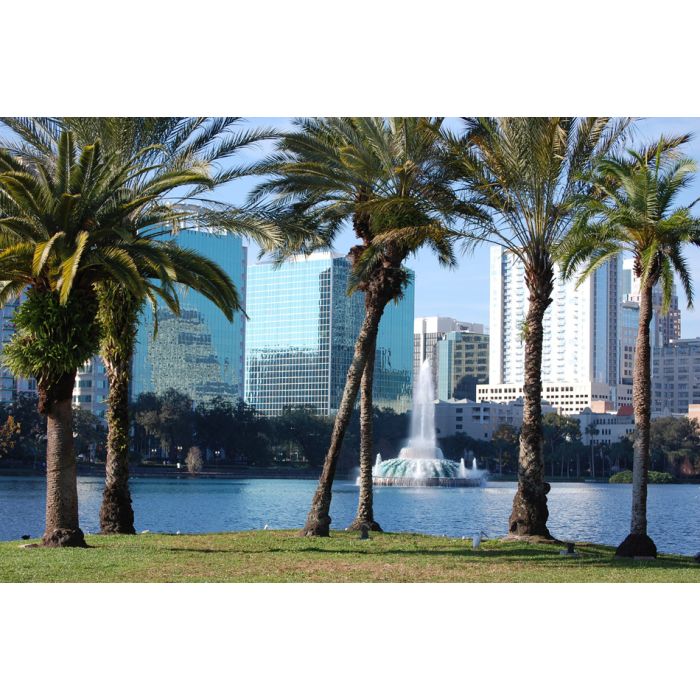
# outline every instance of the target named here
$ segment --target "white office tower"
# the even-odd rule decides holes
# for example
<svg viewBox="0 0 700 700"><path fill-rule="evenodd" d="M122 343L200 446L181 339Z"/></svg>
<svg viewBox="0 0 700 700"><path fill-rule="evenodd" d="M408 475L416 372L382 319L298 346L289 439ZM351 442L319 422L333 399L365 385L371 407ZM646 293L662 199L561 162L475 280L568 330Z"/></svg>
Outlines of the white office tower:
<svg viewBox="0 0 700 700"><path fill-rule="evenodd" d="M89 411L100 418L105 418L108 407L109 384L104 364L100 356L95 356L78 370L74 387L72 401L76 407Z"/></svg>
<svg viewBox="0 0 700 700"><path fill-rule="evenodd" d="M617 384L618 312L621 295L621 259L617 258L602 267L592 276L576 286L577 279L563 282L556 267L552 302L545 313L542 364L543 398L565 413L578 412L595 401L613 399L615 391L610 389ZM529 305L523 263L499 246L492 246L490 261L490 328L491 332L489 384L477 388L477 400L504 401L521 397L524 377L524 348L523 328Z"/></svg>

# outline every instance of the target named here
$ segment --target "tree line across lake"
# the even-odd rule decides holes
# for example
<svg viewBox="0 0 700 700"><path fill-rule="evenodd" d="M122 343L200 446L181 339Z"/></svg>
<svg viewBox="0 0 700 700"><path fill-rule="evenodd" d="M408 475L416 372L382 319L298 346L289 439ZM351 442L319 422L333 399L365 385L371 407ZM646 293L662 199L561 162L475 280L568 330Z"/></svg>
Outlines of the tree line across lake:
<svg viewBox="0 0 700 700"><path fill-rule="evenodd" d="M131 404L130 459L132 464L181 464L197 471L236 464L264 468L281 465L320 469L330 441L333 418L316 414L313 408L305 406L288 407L281 416L267 417L245 402L218 397L195 406L187 394L171 389L161 394L145 393ZM579 420L564 415L546 414L543 418L545 471L553 479L606 478L619 471L631 470L633 461L633 435L611 444L583 445ZM662 417L651 422L652 469L680 479L700 477L700 433L696 422L682 417ZM42 451L45 446L46 420L36 411L37 397L23 393L14 403L0 405L0 453L7 465L17 462L36 466L42 464ZM512 425L502 424L494 431L492 440L475 439L463 433L438 438L446 459L476 458L480 467L488 469L494 478L514 476L517 472L519 433ZM77 452L81 462L101 463L105 461L107 429L102 420L84 409L74 408L74 432ZM385 457L394 457L406 442L410 415L373 407L374 449ZM359 412L354 411L339 462L340 472L352 474L359 463L360 428Z"/></svg>

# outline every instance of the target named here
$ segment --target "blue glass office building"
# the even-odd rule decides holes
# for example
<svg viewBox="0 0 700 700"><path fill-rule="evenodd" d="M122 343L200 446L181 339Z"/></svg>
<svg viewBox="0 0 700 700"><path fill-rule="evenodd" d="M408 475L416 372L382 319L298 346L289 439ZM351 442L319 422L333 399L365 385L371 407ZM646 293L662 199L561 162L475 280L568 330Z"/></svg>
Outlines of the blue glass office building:
<svg viewBox="0 0 700 700"><path fill-rule="evenodd" d="M151 307L147 308L138 329L131 391L132 399L145 392L161 393L172 387L189 395L196 404L218 395L233 399L243 397L243 371L245 351L245 319L242 313L236 314L232 324L211 301L191 290L183 290L180 295L181 315L176 317L167 307L158 309L158 334L153 338L154 319ZM230 276L238 290L245 309L247 250L240 237L230 234L184 229L173 236L179 246L193 250L217 262Z"/></svg>
<svg viewBox="0 0 700 700"><path fill-rule="evenodd" d="M347 291L350 264L346 257L329 253L318 253L288 261L278 267L266 262L248 267L248 286L245 400L267 415L279 415L285 407L307 405L324 415L336 413L364 313L364 294L358 293L348 296ZM410 408L412 375L414 292L412 280L402 300L387 307L379 329L375 367L374 399L376 405L402 412Z"/></svg>

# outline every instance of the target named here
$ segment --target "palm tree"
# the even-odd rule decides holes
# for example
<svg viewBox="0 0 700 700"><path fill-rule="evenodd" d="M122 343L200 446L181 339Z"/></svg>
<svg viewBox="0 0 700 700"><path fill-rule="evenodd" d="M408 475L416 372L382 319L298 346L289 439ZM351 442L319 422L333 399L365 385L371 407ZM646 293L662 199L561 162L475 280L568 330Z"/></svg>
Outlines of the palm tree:
<svg viewBox="0 0 700 700"><path fill-rule="evenodd" d="M451 162L462 185L464 198L491 215L482 229L481 240L499 245L522 262L529 296L524 329L523 423L520 435L519 481L509 521L509 531L512 536L531 536L549 539L547 497L550 486L544 479L542 414L541 406L542 388L541 375L544 315L551 301L555 271L553 257L557 246L566 232L581 200L590 188L585 179L597 158L606 154L621 140L629 121L604 118L578 118L548 117L544 118L465 118L466 131L462 136L450 138Z"/></svg>
<svg viewBox="0 0 700 700"><path fill-rule="evenodd" d="M100 512L100 526L103 533L135 534L134 517L129 486L129 388L136 333L140 314L147 299L147 294L138 297L127 289L111 282L100 283L98 290L98 317L102 334L100 349L109 383L107 452L105 466L105 485ZM233 319L233 312L241 310L238 292L228 276L217 264L191 250L181 249L159 240L150 240L140 232L135 239L156 250L167 263L177 284L197 291L215 303L229 321ZM162 297L173 312L180 313L176 289L172 289L172 296ZM138 271L146 280L154 279L161 270L145 265Z"/></svg>
<svg viewBox="0 0 700 700"><path fill-rule="evenodd" d="M228 166L223 162L244 148L272 135L271 130L238 130L238 118L106 118L6 119L5 123L18 133L31 148L49 152L61 127L71 129L81 144L100 139L103 149L124 161L134 159L143 166L142 184L157 176L176 178L189 169L200 169L207 177L168 199L172 228L189 222L252 235L263 246L275 245L273 228L247 212L203 197L203 189L210 189L247 174L245 168ZM186 287L201 293L219 307L229 321L240 306L237 291L228 277L218 265L193 251L180 248L165 241L162 229L142 220L142 210L136 210L124 224L125 229L148 255L147 265L139 271L146 283L140 298L121 286L108 281L98 287L99 319L102 329L101 353L109 383L108 431L105 486L100 513L102 533L134 534L135 530L129 483L129 388L136 330L140 313L147 302L161 298L175 313L179 313L178 288ZM158 286L151 285L150 279L158 280ZM195 200L199 207L189 206Z"/></svg>
<svg viewBox="0 0 700 700"><path fill-rule="evenodd" d="M86 140L96 137L107 139L113 149L128 157L137 153L144 154L144 164L158 171L175 172L183 168L198 166L215 176L211 188L247 174L242 167L222 167L221 162L246 147L270 136L271 132L264 130L235 130L239 119L176 118L129 119L101 118L96 119L66 120ZM135 533L128 477L129 388L136 330L140 314L147 299L134 297L122 288L107 284L100 293L100 319L104 330L101 351L109 383L108 435L105 486L100 513L100 526L103 533ZM234 311L241 311L237 290L219 266L193 251L179 248L154 239L160 232L148 232L136 218L130 222L131 235L167 251L169 273L178 286L192 289L204 295L219 307L230 322ZM269 230L248 214L203 197L201 186L197 185L170 202L171 208L179 211L196 225L215 225L239 232L250 233L266 246L270 244ZM143 151L143 144L157 144L160 148ZM156 270L144 271L147 276L156 276ZM196 200L199 207L191 208L188 203Z"/></svg>
<svg viewBox="0 0 700 700"><path fill-rule="evenodd" d="M209 177L199 168L184 169L177 174L159 172L144 180L146 171L138 157L126 160L104 152L99 141L78 147L73 131L61 128L56 139L42 149L26 144L0 148L0 277L3 281L0 304L26 291L26 298L15 316L16 332L5 350L4 360L11 370L22 376L34 376L37 381L40 412L47 416L47 485L46 528L42 543L51 546L86 546L79 526L71 399L77 368L89 359L99 347L100 333L97 288L104 283L117 283L137 297L154 293L153 285L146 284L140 271L157 263L147 248L132 238L124 224L138 213L142 224L150 226L172 221L172 213L159 202L162 196L176 187L209 183ZM159 293L168 299L169 290L165 286Z"/></svg>
<svg viewBox="0 0 700 700"><path fill-rule="evenodd" d="M380 524L375 520L373 506L373 404L373 387L376 347L376 337L367 354L366 364L363 373L360 388L360 465L358 505L355 518L348 529L353 530L362 530L364 526L373 531L382 532Z"/></svg>
<svg viewBox="0 0 700 700"><path fill-rule="evenodd" d="M664 312L668 311L673 292L674 272L680 277L690 307L694 297L688 264L683 254L684 244L700 245L700 220L690 213L697 200L688 206L679 206L676 201L689 184L696 169L695 161L682 156L680 147L690 140L689 134L675 138L664 137L640 150L628 150L623 154L602 160L591 181L600 195L588 201L559 251L564 275L571 278L581 267L580 281L584 279L606 262L623 253L631 254L634 261L634 271L640 280L639 322L635 351L633 382L633 401L636 427L634 445L631 532L617 549L616 556L656 556L656 546L647 533L647 487L650 458L651 379L649 327L653 312L652 293L656 284L661 285Z"/></svg>
<svg viewBox="0 0 700 700"><path fill-rule="evenodd" d="M293 252L305 252L319 246L329 246L340 226L351 222L359 244L350 251L353 283L350 291L359 290L365 294L365 315L359 332L319 483L302 534L329 536L331 492L339 452L356 400L362 377L366 375L365 407L371 402L371 373L365 369L369 358L374 351L379 323L386 305L401 295L409 275L402 265L409 255L424 245L433 248L442 264L454 264L451 240L461 231L459 213L472 210L457 202L441 159L441 119L415 118L344 118L340 119L302 119L295 122L298 130L283 136L277 153L260 166L270 177L253 192L252 202L269 195L277 198ZM367 438L371 414L363 410L364 430L362 492L357 516L369 527L376 527L371 505L371 451Z"/></svg>

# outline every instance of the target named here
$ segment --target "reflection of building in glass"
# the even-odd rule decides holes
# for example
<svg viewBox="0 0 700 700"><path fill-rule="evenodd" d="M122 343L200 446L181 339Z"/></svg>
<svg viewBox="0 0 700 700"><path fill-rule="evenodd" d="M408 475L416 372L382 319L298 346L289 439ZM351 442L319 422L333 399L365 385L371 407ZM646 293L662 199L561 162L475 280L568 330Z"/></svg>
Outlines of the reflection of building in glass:
<svg viewBox="0 0 700 700"><path fill-rule="evenodd" d="M189 290L182 290L180 295L182 314L178 317L164 307L158 310L158 335L153 337L153 311L146 306L137 334L137 342L133 365L132 398L146 391L161 393L171 387L188 394L196 403L215 396L242 397L243 369L245 346L245 320L243 314L238 313L231 324L214 304L201 295ZM238 236L201 230L183 230L174 235L163 233L164 238L173 238L181 247L193 250L217 262L234 281L245 309L247 250ZM104 366L99 357L94 357L77 374L73 397L73 404L104 418L107 407L108 383ZM13 377L7 368L0 367L0 401L12 401L20 392L36 392L36 380ZM0 307L0 350L14 332L13 314L21 301L15 300Z"/></svg>
<svg viewBox="0 0 700 700"><path fill-rule="evenodd" d="M215 396L242 397L243 369L245 346L245 321L242 313L237 313L231 324L213 303L201 295L190 290L180 290L181 314L176 316L168 309L161 306L158 311L158 333L153 337L154 319L150 306L145 309L137 334L137 343L133 366L132 398L144 392L162 393L171 387L187 394L196 402L205 401ZM174 238L179 246L193 250L217 262L234 281L245 309L247 251L239 237L226 233L186 230L178 233Z"/></svg>
<svg viewBox="0 0 700 700"><path fill-rule="evenodd" d="M149 365L158 369L152 373L153 392L160 394L171 388L177 388L199 401L218 396L235 397L238 393L239 382L237 377L233 377L229 357L220 361L212 342L212 337L204 315L195 308L183 308L179 317L167 308L158 310L158 331L155 341L149 342L146 359Z"/></svg>
<svg viewBox="0 0 700 700"><path fill-rule="evenodd" d="M324 415L333 414L338 408L364 312L363 294L347 295L350 262L343 256L327 253L317 253L306 257L294 258L277 267L268 262L249 267L248 314L246 353L246 401L268 415L279 415L285 406L307 405ZM411 330L413 311L413 286L412 282L402 300L387 307L379 329L375 370L374 396L376 405L406 411L410 404L412 359Z"/></svg>
<svg viewBox="0 0 700 700"><path fill-rule="evenodd" d="M15 400L20 393L36 393L36 381L32 378L27 379L14 376L4 364L0 364L0 402L11 402ZM4 306L0 306L0 354L5 345L11 338L14 333L15 328L13 319L14 314L21 302L21 298L17 299L9 300Z"/></svg>

